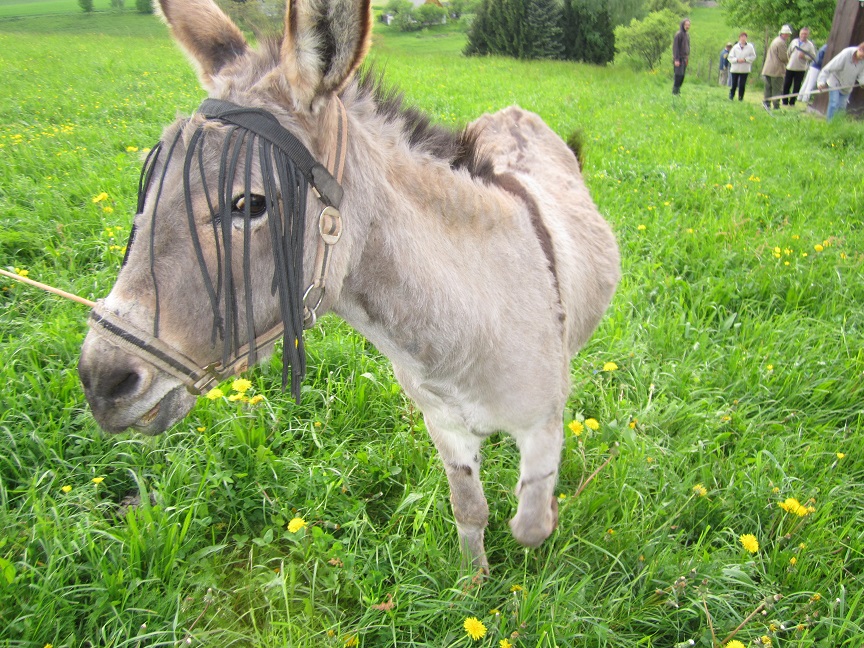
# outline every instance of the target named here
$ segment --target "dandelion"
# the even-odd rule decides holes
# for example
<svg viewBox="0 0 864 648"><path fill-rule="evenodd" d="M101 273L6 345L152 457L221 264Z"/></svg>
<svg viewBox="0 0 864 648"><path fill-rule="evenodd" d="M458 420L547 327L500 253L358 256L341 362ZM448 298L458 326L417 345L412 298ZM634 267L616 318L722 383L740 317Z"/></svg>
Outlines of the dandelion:
<svg viewBox="0 0 864 648"><path fill-rule="evenodd" d="M255 395L249 399L249 404L252 405L256 405L261 402L265 400L265 396L258 394L256 395Z"/></svg>
<svg viewBox="0 0 864 648"><path fill-rule="evenodd" d="M44 647L45 648L53 648L53 644L49 643L46 643Z"/></svg>
<svg viewBox="0 0 864 648"><path fill-rule="evenodd" d="M231 394L228 398L228 402L235 402L240 401L244 402L249 400L243 393L237 393Z"/></svg>
<svg viewBox="0 0 864 648"><path fill-rule="evenodd" d="M104 481L104 477L100 476L101 477L95 477L91 480L94 484L98 485L102 483Z"/></svg>
<svg viewBox="0 0 864 648"><path fill-rule="evenodd" d="M26 277L29 275L29 271L21 268L15 267L14 270L15 274L16 274L22 277Z"/></svg>
<svg viewBox="0 0 864 648"><path fill-rule="evenodd" d="M750 534L742 534L739 539L744 549L751 553L756 553L759 549L759 545L758 541L754 535Z"/></svg>
<svg viewBox="0 0 864 648"><path fill-rule="evenodd" d="M811 512L808 507L802 506L796 498L788 498L778 504L782 509L790 513L803 517L807 515Z"/></svg>
<svg viewBox="0 0 864 648"><path fill-rule="evenodd" d="M646 230L646 226L644 224L640 224L636 227L638 231L642 231Z"/></svg>
<svg viewBox="0 0 864 648"><path fill-rule="evenodd" d="M578 437L582 434L584 430L584 424L577 420L573 420L568 424L568 428L573 434L573 435Z"/></svg>
<svg viewBox="0 0 864 648"><path fill-rule="evenodd" d="M725 185L725 187L727 190L731 190L735 188L734 187L731 183L729 183Z"/></svg>
<svg viewBox="0 0 864 648"><path fill-rule="evenodd" d="M816 252L820 252L824 251L824 249L823 245L819 244L815 244L817 245L814 245L814 249Z"/></svg>
<svg viewBox="0 0 864 648"><path fill-rule="evenodd" d="M518 592L523 590L523 586L516 584L515 584L511 586L510 591L512 593Z"/></svg>
<svg viewBox="0 0 864 648"><path fill-rule="evenodd" d="M772 642L771 638L767 635L763 635L760 639L761 644L765 646L771 646Z"/></svg>
<svg viewBox="0 0 864 648"><path fill-rule="evenodd" d="M499 609L498 608L494 608L490 610L489 614L493 616L500 616L501 613Z"/></svg>
<svg viewBox="0 0 864 648"><path fill-rule="evenodd" d="M499 642L499 648L512 648L513 645L508 639L504 638L506 639L501 639Z"/></svg>
<svg viewBox="0 0 864 648"><path fill-rule="evenodd" d="M695 494L700 497L703 497L707 495L707 489L700 483L695 485L692 489Z"/></svg>
<svg viewBox="0 0 864 648"><path fill-rule="evenodd" d="M480 620L475 617L470 617L465 619L463 626L467 634L476 641L485 636L487 630L484 624Z"/></svg>
<svg viewBox="0 0 864 648"><path fill-rule="evenodd" d="M603 366L602 371L607 372L609 372L614 371L618 369L618 365L616 363L612 362L606 362Z"/></svg>
<svg viewBox="0 0 864 648"><path fill-rule="evenodd" d="M250 389L252 385L251 381L244 379L237 379L232 382L232 388L235 392L244 393Z"/></svg>
<svg viewBox="0 0 864 648"><path fill-rule="evenodd" d="M589 418L584 421L585 426L594 431L598 430L600 426L599 422L593 418Z"/></svg>
<svg viewBox="0 0 864 648"><path fill-rule="evenodd" d="M202 433L207 430L205 426L199 426L195 429L200 433Z"/></svg>
<svg viewBox="0 0 864 648"><path fill-rule="evenodd" d="M127 152L138 152L138 147L134 146L127 146L126 149Z"/></svg>
<svg viewBox="0 0 864 648"><path fill-rule="evenodd" d="M741 642L737 640L733 640L726 644L725 648L745 648L745 645Z"/></svg>
<svg viewBox="0 0 864 648"><path fill-rule="evenodd" d="M107 193L105 192L101 192L96 196L92 198L92 202L95 204L101 202L105 200L109 197Z"/></svg>
<svg viewBox="0 0 864 648"><path fill-rule="evenodd" d="M63 485L60 490L64 493L68 493L72 490L72 486L70 485Z"/></svg>
<svg viewBox="0 0 864 648"><path fill-rule="evenodd" d="M104 205L102 208L103 212L108 213L108 214L113 213L114 210L113 207L112 207L108 205Z"/></svg>
<svg viewBox="0 0 864 648"><path fill-rule="evenodd" d="M797 563L797 557L794 556L790 558L790 565L795 566Z"/></svg>
<svg viewBox="0 0 864 648"><path fill-rule="evenodd" d="M845 453L841 452L837 452L836 455L836 456L838 459L842 459L846 457Z"/></svg>
<svg viewBox="0 0 864 648"><path fill-rule="evenodd" d="M299 517L295 517L289 521L287 529L291 533L296 533L302 529L306 526L306 522L303 518Z"/></svg>
<svg viewBox="0 0 864 648"><path fill-rule="evenodd" d="M567 498L567 494L565 493L560 493L557 498L559 502L563 502Z"/></svg>
<svg viewBox="0 0 864 648"><path fill-rule="evenodd" d="M216 400L222 398L224 395L223 391L219 388L213 388L207 392L205 397L209 400Z"/></svg>
<svg viewBox="0 0 864 648"><path fill-rule="evenodd" d="M811 602L817 602L821 600L821 594L817 592L812 595L810 599Z"/></svg>
<svg viewBox="0 0 864 648"><path fill-rule="evenodd" d="M351 635L345 639L344 644L345 648L353 648L359 645L358 639L356 635Z"/></svg>

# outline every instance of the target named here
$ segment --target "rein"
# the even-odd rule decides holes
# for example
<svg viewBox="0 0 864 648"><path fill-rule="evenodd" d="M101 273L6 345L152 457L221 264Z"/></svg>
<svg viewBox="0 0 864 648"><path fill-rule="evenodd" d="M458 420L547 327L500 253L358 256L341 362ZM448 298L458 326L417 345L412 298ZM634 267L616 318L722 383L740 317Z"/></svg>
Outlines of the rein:
<svg viewBox="0 0 864 648"><path fill-rule="evenodd" d="M326 293L326 277L332 249L342 235L342 221L339 209L343 195L341 184L347 152L347 114L341 101L335 96L332 105L336 121L326 167L315 160L309 150L270 113L262 109L242 107L225 101L210 99L204 101L197 112L209 120L219 121L252 134L247 144L246 201L248 206L251 150L255 135L259 138L263 174L266 169L280 178L294 178L294 172L276 160L275 170L270 161L271 147L276 149L294 165L323 206L317 220L318 240L312 281L301 295L302 321L296 321L303 328L309 328L315 324ZM290 290L288 278L279 275L283 270L296 276L297 268L283 268L284 260L275 250L276 245L292 251L284 240L275 240L279 225L275 223L281 202L288 200L284 195L278 200L267 194L267 202L275 261L274 291L278 284L283 321L260 335L254 335L251 308L248 298L251 277L248 244L248 225L250 213L247 207L244 213L244 223L247 232L244 265L247 298L246 311L250 340L230 353L230 330L224 330L225 348L222 360L203 367L158 337L158 318L152 334L136 327L106 309L101 299L94 305L89 322L92 331L109 342L141 358L182 382L190 393L200 395L222 380L242 372L257 360L257 349L275 343L281 336L285 343L284 353L291 358L293 395L299 401L300 381L305 370L305 358L300 331L292 319L286 322L286 292ZM302 234L305 215L305 196L299 195L299 214L293 205L284 206L286 214L291 213L301 221L291 225L293 236L300 232L298 265L302 272ZM230 235L224 240L226 285L224 289L227 315L229 294L234 288L230 270ZM154 161L141 174L148 176L142 187L146 193ZM214 310L214 332L221 327L219 313ZM287 380L287 362L283 357L283 388ZM195 230L190 229L194 244L200 249ZM187 205L191 204L188 184L185 188ZM206 276L206 266L199 255L199 264ZM191 145L186 158L194 157L194 149ZM207 283L212 302L214 294L211 284ZM143 196L139 200L139 212L143 212ZM223 231L232 226L223 220ZM225 142L234 136L232 130ZM283 238L290 233L281 231Z"/></svg>

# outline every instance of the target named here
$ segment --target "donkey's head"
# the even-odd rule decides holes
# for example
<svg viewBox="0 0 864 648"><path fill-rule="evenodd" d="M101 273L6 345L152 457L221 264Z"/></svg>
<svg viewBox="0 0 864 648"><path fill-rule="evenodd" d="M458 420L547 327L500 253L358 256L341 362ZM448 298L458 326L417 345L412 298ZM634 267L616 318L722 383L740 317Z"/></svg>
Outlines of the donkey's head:
<svg viewBox="0 0 864 648"><path fill-rule="evenodd" d="M346 118L338 97L368 50L371 21L369 0L288 0L283 40L251 48L235 24L210 0L159 0L161 15L197 67L202 84L210 94L197 113L170 126L145 163L140 182L138 208L123 267L109 296L93 310L78 369L95 418L106 431L117 432L129 428L156 435L189 412L196 394L253 363L281 336L285 339L285 366L291 365L295 397L304 368L302 328L312 322L324 296L323 282L330 245L338 241L342 190L338 181L344 161Z"/></svg>

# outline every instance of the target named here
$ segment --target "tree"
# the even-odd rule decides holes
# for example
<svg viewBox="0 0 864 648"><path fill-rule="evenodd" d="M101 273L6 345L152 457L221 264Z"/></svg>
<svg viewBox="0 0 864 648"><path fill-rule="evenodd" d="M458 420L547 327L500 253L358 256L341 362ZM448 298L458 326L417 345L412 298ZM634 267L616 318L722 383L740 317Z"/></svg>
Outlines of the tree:
<svg viewBox="0 0 864 648"><path fill-rule="evenodd" d="M497 54L523 59L544 58L560 58L563 53L560 19L560 9L556 0L483 0L468 33L468 42L464 51L465 55L476 55Z"/></svg>
<svg viewBox="0 0 864 648"><path fill-rule="evenodd" d="M148 14L152 14L154 10L153 7L152 0L136 0L136 9L139 13Z"/></svg>
<svg viewBox="0 0 864 648"><path fill-rule="evenodd" d="M422 26L426 26L440 24L445 20L447 13L445 9L437 4L427 3L422 5L415 10L415 16L421 25Z"/></svg>
<svg viewBox="0 0 864 648"><path fill-rule="evenodd" d="M93 12L94 9L93 0L78 0L79 5L83 11L88 13Z"/></svg>
<svg viewBox="0 0 864 648"><path fill-rule="evenodd" d="M659 61L664 52L669 49L672 37L678 25L679 19L670 10L665 10L648 14L644 20L632 20L629 26L620 26L615 29L616 50L653 70Z"/></svg>
<svg viewBox="0 0 864 648"><path fill-rule="evenodd" d="M826 38L830 33L837 0L719 0L721 7L725 14L727 23L732 26L744 26L776 33L782 24L788 24L798 28L806 26L810 27L813 33Z"/></svg>
<svg viewBox="0 0 864 648"><path fill-rule="evenodd" d="M603 65L613 60L615 53L615 38L609 5L606 0L565 0L563 15L564 56L568 59Z"/></svg>
<svg viewBox="0 0 864 648"><path fill-rule="evenodd" d="M615 0L609 3L609 7L610 16L613 27L629 24L634 18L641 20L646 14L644 7L644 0Z"/></svg>

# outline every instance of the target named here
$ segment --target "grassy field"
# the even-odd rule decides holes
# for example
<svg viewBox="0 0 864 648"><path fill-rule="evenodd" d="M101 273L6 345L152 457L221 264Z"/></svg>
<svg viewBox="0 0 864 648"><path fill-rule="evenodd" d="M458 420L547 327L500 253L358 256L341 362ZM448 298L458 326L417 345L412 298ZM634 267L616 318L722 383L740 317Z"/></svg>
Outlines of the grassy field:
<svg viewBox="0 0 864 648"><path fill-rule="evenodd" d="M573 365L573 392L561 426L566 438L559 489L560 527L539 550L524 550L509 535L519 457L510 439L496 436L484 448L483 477L491 510L486 542L493 573L484 581L459 572L458 546L443 472L419 416L396 383L386 359L335 317L308 333L309 369L301 406L280 392L277 361L251 371L252 391L266 398L257 406L203 399L185 421L160 438L102 435L87 409L74 367L86 329L86 308L0 279L0 644L3 648L193 646L663 647L716 646L731 638L747 646L860 647L864 638L864 527L862 434L864 361L864 189L864 125L841 119L827 123L798 109L771 115L752 101L729 103L722 88L685 82L682 96L673 99L667 66L655 75L565 63L462 58L458 33L393 34L379 26L371 58L412 102L453 128L512 102L539 113L562 136L581 129L588 186L619 237L625 275L605 321ZM93 299L106 295L117 273L133 209L141 155L177 113L191 113L204 95L186 61L152 16L108 13L0 21L0 265ZM694 42L700 24L726 30L716 9L694 13ZM481 620L488 632L475 642L462 627L469 616ZM611 456L611 461L577 498L579 485ZM286 527L296 517L307 525L294 533Z"/></svg>

